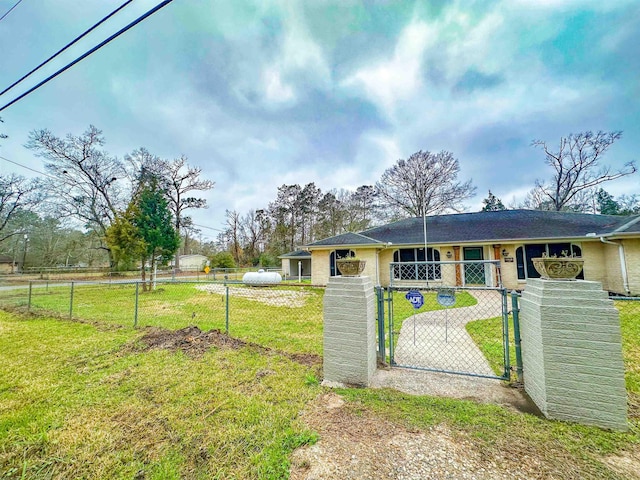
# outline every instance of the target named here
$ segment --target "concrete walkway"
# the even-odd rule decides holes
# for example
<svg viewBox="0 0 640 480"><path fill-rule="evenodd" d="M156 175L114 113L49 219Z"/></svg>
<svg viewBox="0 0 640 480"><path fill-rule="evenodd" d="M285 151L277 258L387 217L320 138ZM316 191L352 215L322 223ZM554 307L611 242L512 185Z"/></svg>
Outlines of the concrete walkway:
<svg viewBox="0 0 640 480"><path fill-rule="evenodd" d="M396 363L408 364L423 368L439 368L447 370L466 371L477 374L495 375L489 366L485 358L466 331L465 326L469 321L496 317L502 315L502 298L500 292L496 291L469 291L479 301L476 305L462 308L421 313L412 318L405 319L401 330L396 351ZM537 409L521 389L508 386L503 382L491 378L400 368L386 368L377 370L371 382L371 388L390 388L414 395L429 395L472 400L485 403L509 405L521 411L536 413ZM414 325L416 342L414 346Z"/></svg>
<svg viewBox="0 0 640 480"><path fill-rule="evenodd" d="M394 357L396 364L404 366L459 372L480 375L495 375L481 351L466 330L465 325L470 321L502 316L502 297L499 291L491 290L478 290L469 292L478 302L473 306L432 311L417 314L404 320L397 343Z"/></svg>

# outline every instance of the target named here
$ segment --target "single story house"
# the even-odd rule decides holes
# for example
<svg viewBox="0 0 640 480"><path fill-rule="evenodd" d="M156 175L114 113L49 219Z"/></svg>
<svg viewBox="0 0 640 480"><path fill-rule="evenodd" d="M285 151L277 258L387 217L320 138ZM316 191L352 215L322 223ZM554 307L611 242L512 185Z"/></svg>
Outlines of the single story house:
<svg viewBox="0 0 640 480"><path fill-rule="evenodd" d="M311 255L312 284L325 285L331 276L337 275L336 259L356 255L367 262L363 275L371 276L378 285L386 286L390 284L392 275L391 264L395 265L394 280L401 280L405 270L410 275L418 274L419 268L402 269L402 263L409 265L426 261L474 261L490 260L499 261L502 284L509 289L523 289L528 278L539 278L531 259L545 254L549 256L575 255L584 258L584 268L580 278L601 282L605 290L624 295L640 295L640 215L618 216L531 210L505 210L501 211L468 213L409 218L356 233L346 233L314 242L306 246ZM496 268L487 269L485 273L470 272L465 276L466 264L457 266L455 275L445 275L446 271L453 270L453 265L445 269L444 263L442 267L429 269L428 280L430 285L458 285L481 284L492 286L497 284ZM425 256L425 231L427 252Z"/></svg>
<svg viewBox="0 0 640 480"><path fill-rule="evenodd" d="M295 250L295 251L287 253L278 257L281 261L282 265L282 276L285 278L304 276L308 277L311 276L311 262L312 258L310 252L303 250Z"/></svg>

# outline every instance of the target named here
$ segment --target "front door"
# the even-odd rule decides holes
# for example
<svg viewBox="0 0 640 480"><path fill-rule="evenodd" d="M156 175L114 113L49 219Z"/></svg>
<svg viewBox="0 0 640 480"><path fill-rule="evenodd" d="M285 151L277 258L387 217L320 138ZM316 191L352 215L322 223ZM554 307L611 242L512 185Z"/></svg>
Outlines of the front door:
<svg viewBox="0 0 640 480"><path fill-rule="evenodd" d="M484 285L486 284L484 263L464 263L464 272L465 284L477 284ZM468 261L483 260L483 247L464 247L463 252L463 260Z"/></svg>

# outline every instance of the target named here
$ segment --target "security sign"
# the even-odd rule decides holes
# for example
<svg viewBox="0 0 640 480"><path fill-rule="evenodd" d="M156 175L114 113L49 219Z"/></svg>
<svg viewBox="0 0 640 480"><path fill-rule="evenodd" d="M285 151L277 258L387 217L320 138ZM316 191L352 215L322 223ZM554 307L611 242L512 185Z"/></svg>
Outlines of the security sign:
<svg viewBox="0 0 640 480"><path fill-rule="evenodd" d="M406 299L413 305L414 309L418 309L422 307L424 303L424 298L422 294L418 291L416 290L410 290L405 296Z"/></svg>
<svg viewBox="0 0 640 480"><path fill-rule="evenodd" d="M446 307L450 307L456 304L455 291L452 289L440 289L437 294L437 302L441 305Z"/></svg>

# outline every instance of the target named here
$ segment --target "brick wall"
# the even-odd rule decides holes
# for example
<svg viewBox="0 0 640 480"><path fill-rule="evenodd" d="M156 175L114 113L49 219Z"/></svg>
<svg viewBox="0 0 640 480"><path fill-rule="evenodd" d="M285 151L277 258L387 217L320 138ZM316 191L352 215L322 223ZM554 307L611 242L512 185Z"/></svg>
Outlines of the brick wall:
<svg viewBox="0 0 640 480"><path fill-rule="evenodd" d="M627 403L622 352L619 315L608 296L599 283L586 281L568 282L530 279L520 301L520 316L525 389L544 414L550 418L594 425L619 430L627 430Z"/></svg>

